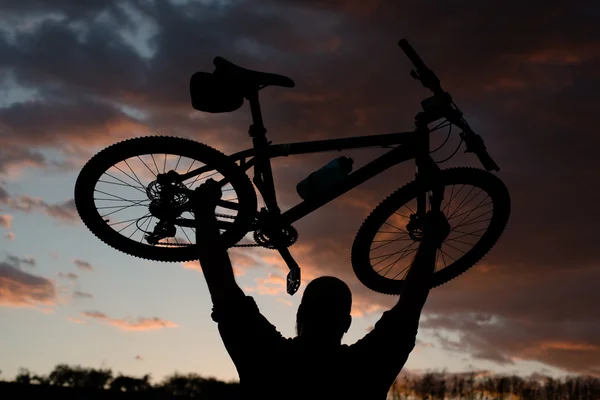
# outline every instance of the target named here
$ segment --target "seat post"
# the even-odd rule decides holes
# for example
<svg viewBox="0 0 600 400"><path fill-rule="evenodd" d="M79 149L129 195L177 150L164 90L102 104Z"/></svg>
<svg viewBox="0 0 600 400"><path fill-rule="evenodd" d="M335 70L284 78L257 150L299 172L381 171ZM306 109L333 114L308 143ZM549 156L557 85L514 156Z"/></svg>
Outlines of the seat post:
<svg viewBox="0 0 600 400"><path fill-rule="evenodd" d="M250 136L254 138L265 137L266 132L266 128L264 126L260 105L259 101L258 90L253 90L247 97L250 104L251 111L253 123L249 128L249 132Z"/></svg>

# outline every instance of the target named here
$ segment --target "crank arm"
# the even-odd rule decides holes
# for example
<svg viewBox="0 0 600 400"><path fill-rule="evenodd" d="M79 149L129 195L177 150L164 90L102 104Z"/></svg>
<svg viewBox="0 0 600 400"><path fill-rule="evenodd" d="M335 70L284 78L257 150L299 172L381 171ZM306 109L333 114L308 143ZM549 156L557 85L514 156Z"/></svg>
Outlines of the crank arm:
<svg viewBox="0 0 600 400"><path fill-rule="evenodd" d="M287 293L290 295L294 295L300 287L301 279L301 274L300 269L297 263L293 258L291 254L287 248L281 248L277 249L282 257L286 263L290 271L287 276Z"/></svg>

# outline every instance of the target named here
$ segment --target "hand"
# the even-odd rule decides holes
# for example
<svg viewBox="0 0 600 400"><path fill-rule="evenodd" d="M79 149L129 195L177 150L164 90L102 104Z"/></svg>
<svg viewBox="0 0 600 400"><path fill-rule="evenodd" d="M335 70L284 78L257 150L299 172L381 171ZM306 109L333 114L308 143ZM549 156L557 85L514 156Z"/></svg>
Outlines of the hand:
<svg viewBox="0 0 600 400"><path fill-rule="evenodd" d="M444 240L446 239L450 232L450 226L445 216L442 211L435 213L430 210L425 215L423 223L423 240L433 244L437 247L440 248Z"/></svg>
<svg viewBox="0 0 600 400"><path fill-rule="evenodd" d="M195 189L192 201L194 202L194 209L201 211L212 211L216 208L217 202L221 199L222 195L221 187L219 183L212 179L208 179L207 181L200 185Z"/></svg>

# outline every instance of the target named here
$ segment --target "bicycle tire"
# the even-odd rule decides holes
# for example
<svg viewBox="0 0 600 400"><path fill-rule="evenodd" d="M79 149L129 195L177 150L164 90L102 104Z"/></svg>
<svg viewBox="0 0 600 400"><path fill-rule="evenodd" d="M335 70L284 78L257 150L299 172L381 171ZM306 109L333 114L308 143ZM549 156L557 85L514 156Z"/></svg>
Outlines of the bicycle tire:
<svg viewBox="0 0 600 400"><path fill-rule="evenodd" d="M80 217L89 230L104 243L122 252L137 257L156 261L175 262L191 261L198 259L195 245L184 246L179 248L155 246L135 241L120 234L108 225L100 214L94 201L95 184L107 170L121 161L137 156L151 154L173 154L200 161L224 175L234 188L238 197L239 209L231 226L222 232L221 237L227 247L231 247L241 240L248 231L257 209L257 200L253 185L244 171L223 153L205 144L184 138L161 136L147 136L118 142L102 150L91 158L84 166L78 176L74 192L75 204Z"/></svg>
<svg viewBox="0 0 600 400"><path fill-rule="evenodd" d="M440 178L444 186L451 184L467 184L484 189L492 197L493 207L493 214L488 228L471 250L453 263L434 273L432 288L444 284L462 274L482 259L496 243L507 225L511 207L511 203L508 190L502 181L496 176L489 172L476 168L461 167L442 170ZM351 261L353 269L359 281L372 290L384 294L401 294L405 280L396 280L387 278L380 275L375 271L370 258L371 245L380 227L400 208L414 198L426 188L416 181L412 181L397 190L380 203L365 220L359 229L353 243Z"/></svg>

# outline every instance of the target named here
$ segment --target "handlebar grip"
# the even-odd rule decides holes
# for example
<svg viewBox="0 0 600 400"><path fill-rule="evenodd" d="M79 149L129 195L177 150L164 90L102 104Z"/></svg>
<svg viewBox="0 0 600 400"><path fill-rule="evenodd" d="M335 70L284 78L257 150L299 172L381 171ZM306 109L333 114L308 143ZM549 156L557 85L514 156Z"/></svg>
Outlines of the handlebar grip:
<svg viewBox="0 0 600 400"><path fill-rule="evenodd" d="M417 70L422 69L428 69L424 62L408 42L406 39L401 39L398 43L399 46L417 69Z"/></svg>

